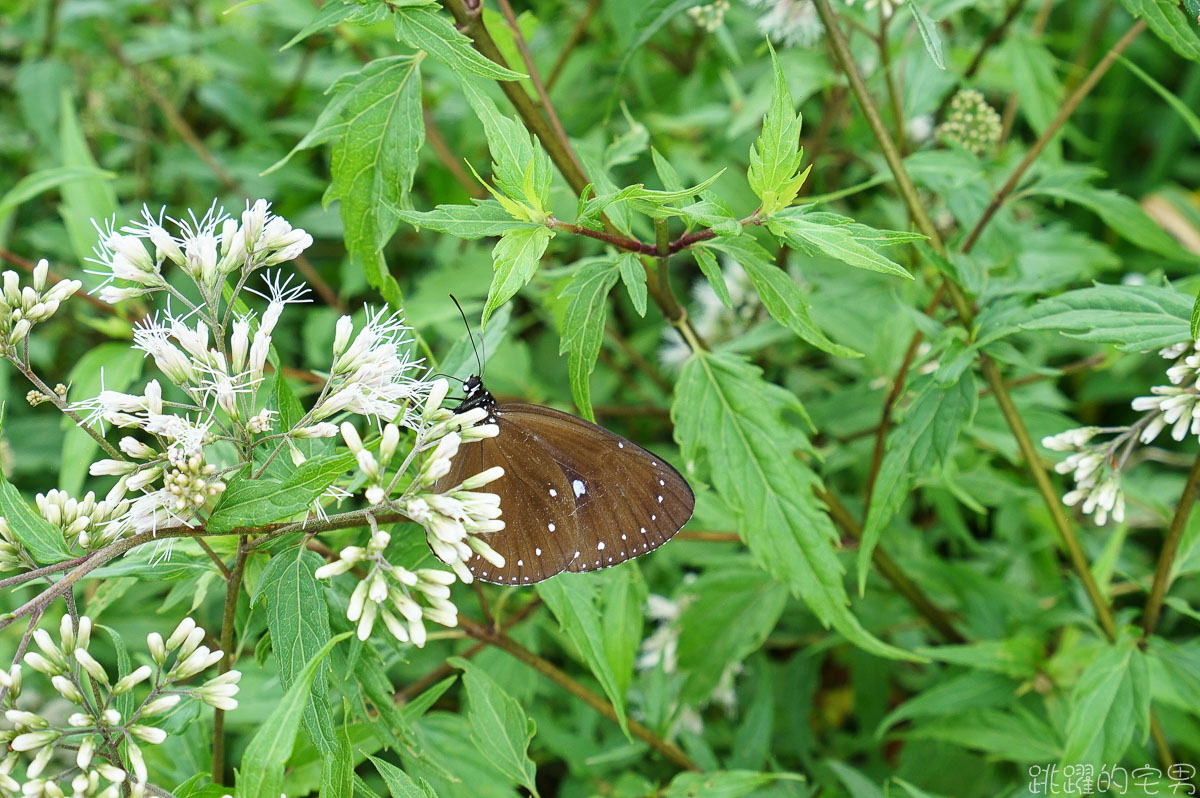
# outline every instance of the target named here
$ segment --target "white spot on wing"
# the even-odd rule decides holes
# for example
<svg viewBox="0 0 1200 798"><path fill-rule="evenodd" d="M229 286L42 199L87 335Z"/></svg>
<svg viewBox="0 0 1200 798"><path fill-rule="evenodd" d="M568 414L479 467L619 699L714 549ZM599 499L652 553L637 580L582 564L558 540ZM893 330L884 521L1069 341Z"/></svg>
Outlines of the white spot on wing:
<svg viewBox="0 0 1200 798"><path fill-rule="evenodd" d="M517 562L517 564L519 567L523 566L523 560L519 559Z"/></svg>
<svg viewBox="0 0 1200 798"><path fill-rule="evenodd" d="M578 497L586 493L586 488L582 480L577 479L572 481L572 486L575 496Z"/></svg>
<svg viewBox="0 0 1200 798"><path fill-rule="evenodd" d="M641 534L646 534L646 530L645 527L641 527L640 530Z"/></svg>
<svg viewBox="0 0 1200 798"><path fill-rule="evenodd" d="M557 496L557 491L552 488L549 490L549 494L552 498Z"/></svg>
<svg viewBox="0 0 1200 798"><path fill-rule="evenodd" d="M653 521L657 520L657 516L654 514L652 514L651 519Z"/></svg>
<svg viewBox="0 0 1200 798"><path fill-rule="evenodd" d="M661 486L665 486L665 481L661 479L659 481L659 485Z"/></svg>
<svg viewBox="0 0 1200 798"><path fill-rule="evenodd" d="M535 548L535 555L540 557L542 553L542 551L539 546L539 548Z"/></svg>
<svg viewBox="0 0 1200 798"><path fill-rule="evenodd" d="M598 543L597 550L604 550L606 544L602 541Z"/></svg>
<svg viewBox="0 0 1200 798"><path fill-rule="evenodd" d="M662 503L663 501L663 497L662 495L658 495L657 498L658 503Z"/></svg>
<svg viewBox="0 0 1200 798"><path fill-rule="evenodd" d="M622 449L624 448L624 446L623 442L618 442L618 447Z"/></svg>
<svg viewBox="0 0 1200 798"><path fill-rule="evenodd" d="M556 525L553 523L549 523L548 526L548 531L553 532L556 530Z"/></svg>

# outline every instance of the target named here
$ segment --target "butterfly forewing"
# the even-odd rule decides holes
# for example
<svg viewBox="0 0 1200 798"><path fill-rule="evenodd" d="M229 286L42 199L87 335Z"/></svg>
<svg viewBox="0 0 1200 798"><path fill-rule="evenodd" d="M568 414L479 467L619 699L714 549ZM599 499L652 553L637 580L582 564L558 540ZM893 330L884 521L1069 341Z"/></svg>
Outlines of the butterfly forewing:
<svg viewBox="0 0 1200 798"><path fill-rule="evenodd" d="M613 566L656 549L672 537L692 515L695 497L680 473L656 455L600 427L563 412L536 405L509 403L497 408L512 426L525 430L560 467L572 489L580 555L568 564L569 571L581 572Z"/></svg>
<svg viewBox="0 0 1200 798"><path fill-rule="evenodd" d="M484 489L499 495L505 530L485 536L488 544L506 559L502 569L476 555L466 563L475 578L499 584L524 585L539 582L565 570L583 572L612 566L654 550L672 537L690 517L694 508L694 495L682 475L655 454L580 418L542 406L520 403L497 404L475 376L467 382L467 397L457 410L484 406L490 411L488 421L498 425L498 436L462 445L449 473L435 484L435 491L445 491L489 467L500 466L506 473Z"/></svg>

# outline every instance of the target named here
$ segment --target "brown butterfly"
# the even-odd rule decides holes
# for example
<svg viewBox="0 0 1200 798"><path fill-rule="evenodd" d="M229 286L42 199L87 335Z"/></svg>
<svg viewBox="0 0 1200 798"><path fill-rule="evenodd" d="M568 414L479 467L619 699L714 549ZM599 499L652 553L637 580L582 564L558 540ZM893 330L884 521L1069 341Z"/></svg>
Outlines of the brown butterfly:
<svg viewBox="0 0 1200 798"><path fill-rule="evenodd" d="M450 490L466 478L496 465L504 468L504 476L484 489L500 496L504 531L487 535L486 542L506 559L502 569L476 555L466 563L475 578L496 584L525 585L540 582L563 571L584 572L613 566L658 548L675 534L693 514L695 497L684 477L662 458L598 426L569 414L543 406L516 402L497 403L476 374L465 381L466 396L454 412L483 407L489 412L486 422L498 425L498 436L462 444L450 470L435 486L436 491Z"/></svg>

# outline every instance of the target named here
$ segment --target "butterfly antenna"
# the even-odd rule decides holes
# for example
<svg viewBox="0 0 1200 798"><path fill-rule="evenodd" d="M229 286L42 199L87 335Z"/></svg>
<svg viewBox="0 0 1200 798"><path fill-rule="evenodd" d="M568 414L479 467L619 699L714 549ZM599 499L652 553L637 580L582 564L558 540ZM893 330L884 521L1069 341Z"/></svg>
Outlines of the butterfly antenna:
<svg viewBox="0 0 1200 798"><path fill-rule="evenodd" d="M462 318L470 340L477 361L478 373L481 377L483 370L483 361L480 356L480 352L476 347L474 337L470 325L460 304L454 295L449 295L459 311Z"/></svg>

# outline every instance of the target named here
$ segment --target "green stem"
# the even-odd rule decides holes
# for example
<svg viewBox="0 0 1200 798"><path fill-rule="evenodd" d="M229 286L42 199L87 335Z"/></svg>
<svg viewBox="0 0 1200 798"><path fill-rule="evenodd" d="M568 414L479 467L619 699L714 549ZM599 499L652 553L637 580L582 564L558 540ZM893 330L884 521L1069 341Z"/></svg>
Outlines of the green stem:
<svg viewBox="0 0 1200 798"><path fill-rule="evenodd" d="M1147 637L1154 632L1160 617L1163 603L1171 581L1171 572L1181 539L1197 497L1200 493L1200 455L1197 456L1188 474L1185 486L1163 542L1148 599L1143 614L1143 634Z"/></svg>
<svg viewBox="0 0 1200 798"><path fill-rule="evenodd" d="M247 535L241 535L239 539L238 549L233 570L227 585L222 621L220 645L224 654L218 665L218 674L225 674L231 669L236 658L234 650L234 642L236 610L245 571L245 566L249 550ZM216 783L223 783L223 775L225 768L225 759L224 710L215 708L213 719L212 779Z"/></svg>

